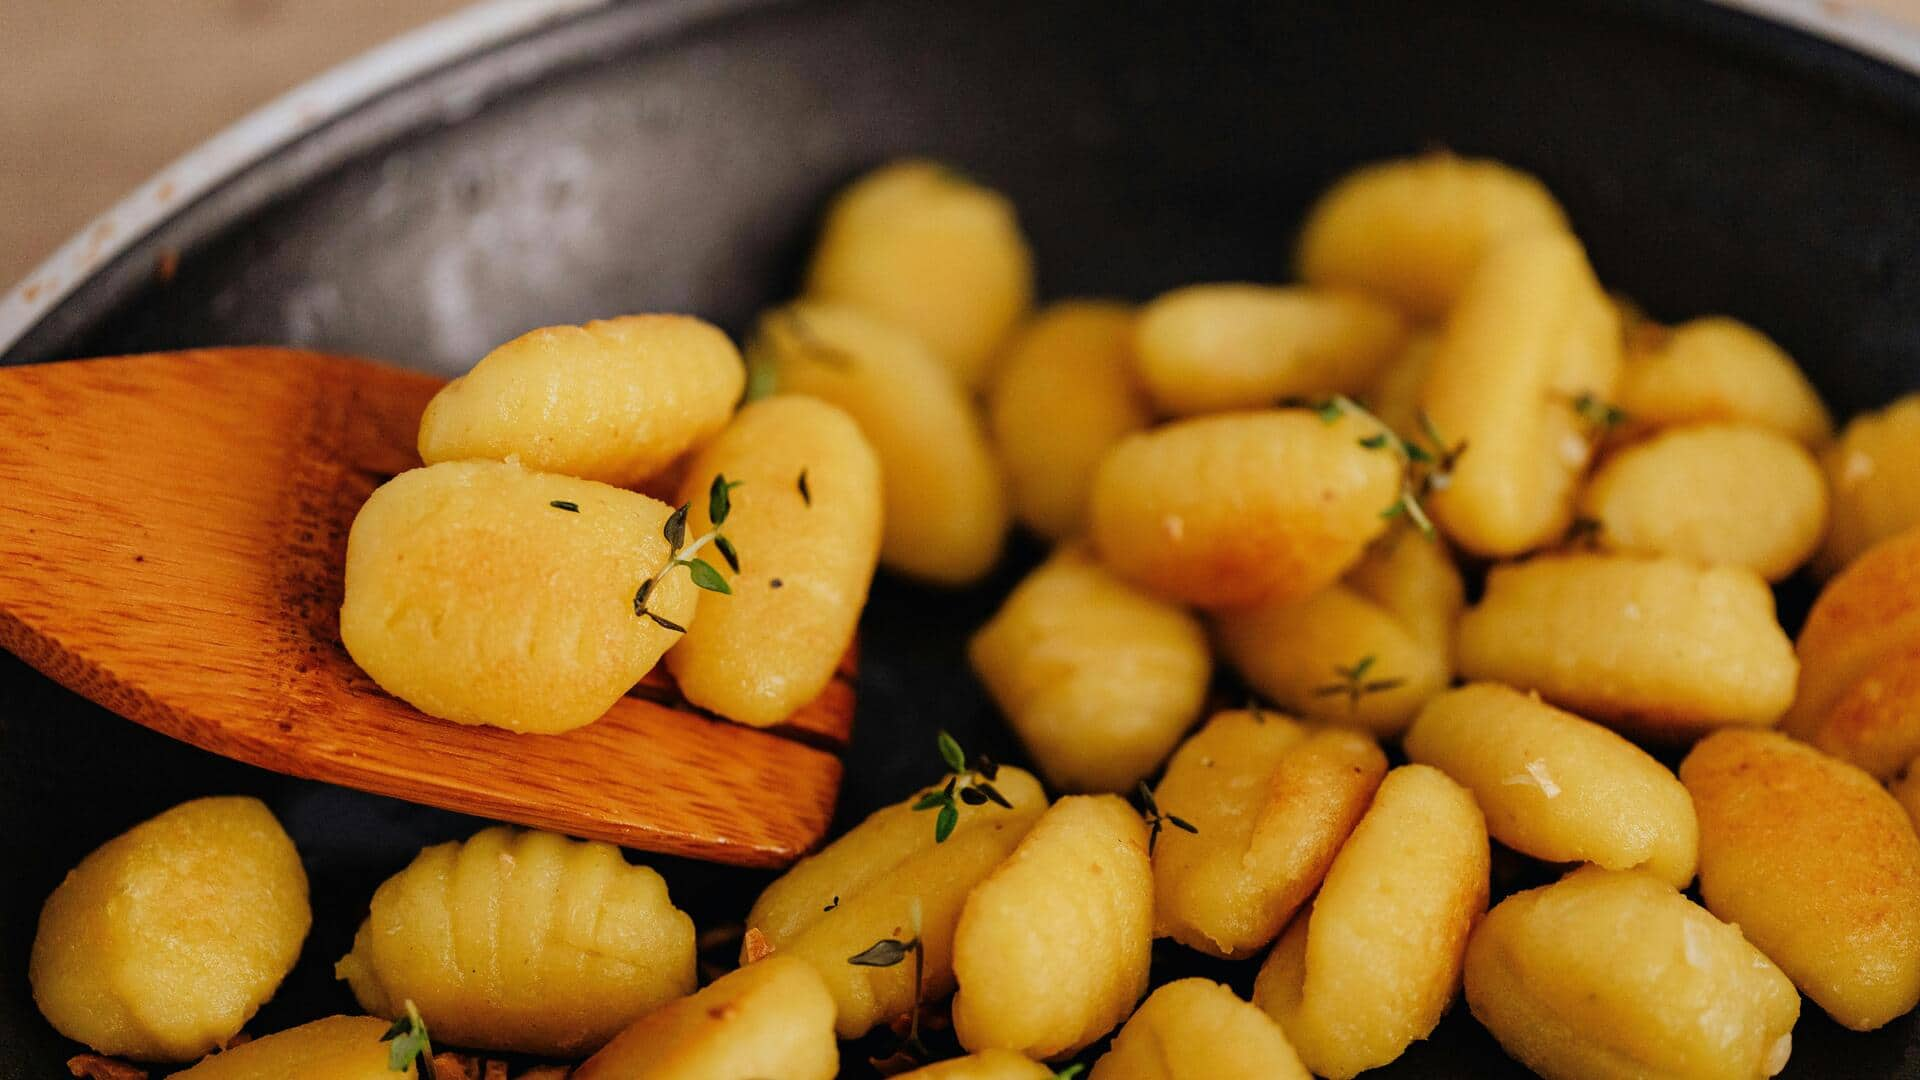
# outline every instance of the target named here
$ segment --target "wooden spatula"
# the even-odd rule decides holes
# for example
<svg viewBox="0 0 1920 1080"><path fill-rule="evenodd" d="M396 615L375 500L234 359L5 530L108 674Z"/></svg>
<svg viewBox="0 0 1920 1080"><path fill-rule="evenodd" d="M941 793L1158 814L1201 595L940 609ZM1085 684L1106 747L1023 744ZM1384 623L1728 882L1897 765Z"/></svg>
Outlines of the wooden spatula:
<svg viewBox="0 0 1920 1080"><path fill-rule="evenodd" d="M371 362L290 350L246 348L143 355L0 369L0 644L67 687L140 724L220 754L276 771L621 845L743 865L778 865L814 846L830 822L852 715L851 656L828 691L781 730L758 731L704 716L685 706L664 674L653 675L600 721L563 735L522 735L437 721L379 690L346 655L336 628L346 538L356 511L379 482L419 463L414 447L419 416L439 380Z"/></svg>

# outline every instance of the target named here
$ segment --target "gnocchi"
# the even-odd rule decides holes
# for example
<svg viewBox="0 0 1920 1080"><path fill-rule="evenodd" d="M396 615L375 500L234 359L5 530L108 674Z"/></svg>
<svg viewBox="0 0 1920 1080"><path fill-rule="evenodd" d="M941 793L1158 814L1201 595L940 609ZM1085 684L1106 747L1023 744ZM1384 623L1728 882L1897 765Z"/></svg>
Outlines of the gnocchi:
<svg viewBox="0 0 1920 1080"><path fill-rule="evenodd" d="M1137 590L1116 578L1075 545L1060 549L1016 587L999 610L973 637L967 650L973 668L1049 782L1068 791L1126 791L1157 767L1201 712L1211 672L1211 659L1202 626L1188 612Z"/></svg>
<svg viewBox="0 0 1920 1080"><path fill-rule="evenodd" d="M382 1041L388 1022L370 1017L334 1016L255 1039L222 1051L173 1076L172 1080L289 1080L414 1080L419 1071L412 1061L399 1071L389 1067L389 1046Z"/></svg>
<svg viewBox="0 0 1920 1080"><path fill-rule="evenodd" d="M1515 894L1494 907L1471 937L1465 967L1465 996L1473 1014L1511 1055L1548 1080L1606 1080L1656 1076L1701 1080L1757 1080L1780 1073L1790 1057L1800 998L1784 975L1734 927L1721 922L1650 873L1582 867L1554 884Z"/></svg>
<svg viewBox="0 0 1920 1080"><path fill-rule="evenodd" d="M739 485L731 494L725 533L744 560L728 594L705 593L685 636L666 655L666 663L687 700L734 720L762 727L780 723L823 691L853 639L877 562L882 528L881 475L877 458L853 421L842 411L815 398L783 397L751 403L690 465L678 501L690 507L689 536L702 535L711 527L707 494L719 476Z"/></svg>
<svg viewBox="0 0 1920 1080"><path fill-rule="evenodd" d="M1085 530L1086 504L1095 469L1113 444L1128 434L1146 428L1153 417L1135 372L1132 342L1136 315L1124 304L1096 301L1068 301L1049 306L1015 337L991 384L986 401L989 424L1006 476L1014 517L1041 536L1058 542Z"/></svg>
<svg viewBox="0 0 1920 1080"><path fill-rule="evenodd" d="M1700 817L1700 893L1709 911L1740 928L1808 996L1848 1029L1873 1030L1920 1004L1920 839L1902 807L1868 774L1775 732L1725 731L1701 741L1683 761L1679 774L1693 798Z"/></svg>
<svg viewBox="0 0 1920 1080"><path fill-rule="evenodd" d="M1876 542L1920 523L1920 394L1906 396L1880 410L1855 417L1843 429L1838 439L1824 451L1821 458L1832 492L1831 525L1814 567L1825 576L1836 573Z"/></svg>
<svg viewBox="0 0 1920 1080"><path fill-rule="evenodd" d="M938 1062L900 1075L896 1080L1056 1080L1055 1072L1021 1054L1004 1050L988 1050L980 1053Z"/></svg>
<svg viewBox="0 0 1920 1080"><path fill-rule="evenodd" d="M1229 987L1203 979L1187 978L1160 987L1138 1009L1093 1068L1088 1080L1309 1080L1309 1074L1278 1025L1257 1008L1238 998Z"/></svg>
<svg viewBox="0 0 1920 1080"><path fill-rule="evenodd" d="M1438 319L1448 312L1487 253L1508 240L1538 232L1565 232L1568 226L1564 213L1547 189L1536 178L1492 160L1460 157L1445 151L1364 166L1340 180L1310 209L1302 233L1298 260L1301 276L1309 284L1358 288L1384 297L1418 318Z"/></svg>
<svg viewBox="0 0 1920 1080"><path fill-rule="evenodd" d="M1458 990L1469 930L1485 911L1489 891L1490 853L1485 821L1471 794L1437 769L1413 763L1387 773L1367 810L1332 863L1312 905L1289 926L1262 965L1255 984L1253 1001L1278 1021L1303 1062L1315 1075L1340 1080L1389 1063L1431 1032Z"/></svg>
<svg viewBox="0 0 1920 1080"><path fill-rule="evenodd" d="M915 335L934 351L962 384L971 388L983 382L995 349L1032 304L1033 260L1011 204L1004 196L932 161L906 160L888 164L859 179L833 200L806 275L807 298L856 308Z"/></svg>
<svg viewBox="0 0 1920 1080"><path fill-rule="evenodd" d="M728 973L699 991L644 1014L571 1074L571 1080L706 1080L723 1077L777 1077L781 1080L834 1080L839 1070L839 1052L834 1036L834 1002L819 974L801 959L775 955Z"/></svg>
<svg viewBox="0 0 1920 1080"><path fill-rule="evenodd" d="M1370 802L1387 769L1386 757L1370 738L1352 731L1312 729L1267 712L1221 712L1179 747L1156 791L1156 804L1195 826L1195 833L1168 827L1159 838L1153 858L1156 932L1197 950L1225 958L1242 958L1271 943L1315 889Z"/></svg>
<svg viewBox="0 0 1920 1080"><path fill-rule="evenodd" d="M1666 330L1648 325L1648 332L1635 336L1619 381L1618 404L1625 412L1628 434L1694 423L1742 423L1771 429L1812 448L1822 445L1832 436L1832 422L1825 405L1789 355L1760 331L1727 317L1705 317Z"/></svg>
<svg viewBox="0 0 1920 1080"><path fill-rule="evenodd" d="M1423 436L1421 397L1438 341L1438 333L1429 327L1410 332L1400 350L1381 367L1361 396L1363 401L1380 421L1403 438L1419 438Z"/></svg>
<svg viewBox="0 0 1920 1080"><path fill-rule="evenodd" d="M42 906L29 958L28 974L35 1003L57 1031L104 1054L165 1062L188 1062L233 1039L293 968L311 924L307 877L291 841L266 806L252 797L209 797L182 803L106 842L71 869Z"/></svg>
<svg viewBox="0 0 1920 1080"><path fill-rule="evenodd" d="M1401 318L1393 309L1354 291L1245 284L1191 285L1160 296L1142 310L1135 339L1139 373L1160 412L1177 416L1266 407L1288 398L1317 394L1358 392L1399 349L1404 333Z"/></svg>
<svg viewBox="0 0 1920 1080"><path fill-rule="evenodd" d="M1620 369L1622 344L1617 312L1599 285L1578 241L1561 232L1535 233L1492 251L1477 267L1441 333L1421 395L1421 405L1435 429L1454 446L1464 446L1445 483L1430 499L1433 517L1458 545L1485 557L1511 557L1547 544L1564 532L1571 519L1579 480L1593 455L1594 436L1580 406L1605 400L1613 393Z"/></svg>
<svg viewBox="0 0 1920 1080"><path fill-rule="evenodd" d="M535 330L499 346L434 396L421 418L418 452L426 464L467 460L516 461L527 468L625 487L640 484L721 430L745 388L745 369L739 352L721 331L698 319L681 315L647 314Z"/></svg>
<svg viewBox="0 0 1920 1080"><path fill-rule="evenodd" d="M1587 862L1613 869L1642 868L1679 889L1693 879L1698 851L1698 825L1689 793L1664 765L1614 732L1500 684L1480 683L1449 691L1429 701L1407 734L1404 747L1410 760L1439 768L1471 791L1485 815L1491 837L1518 851L1549 862Z"/></svg>
<svg viewBox="0 0 1920 1080"><path fill-rule="evenodd" d="M1386 528L1382 513L1397 499L1403 471L1394 455L1360 445L1381 430L1373 420L1346 411L1329 422L1308 409L1280 409L1193 418L1125 438L1106 456L1096 475L1090 501L1090 535L1101 559L1124 579L1169 600L1216 608L1302 599L1334 581L1360 559L1367 543Z"/></svg>
<svg viewBox="0 0 1920 1080"><path fill-rule="evenodd" d="M695 990L695 934L690 918L672 905L664 880L649 867L630 865L612 844L571 840L551 833L491 827L466 840L431 846L377 889L349 953L336 964L336 976L348 983L361 1007L373 1014L394 1019L413 1001L435 1037L453 1045L555 1056L577 1056L597 1050L636 1018Z"/></svg>
<svg viewBox="0 0 1920 1080"><path fill-rule="evenodd" d="M878 456L882 471L884 520L880 560L891 570L935 584L954 586L970 583L987 573L999 558L1009 518L1001 474L984 427L963 389L924 346L907 334L854 309L802 301L763 316L748 353L757 390L817 397L840 407L854 419Z"/></svg>
<svg viewBox="0 0 1920 1080"><path fill-rule="evenodd" d="M967 895L1008 856L1047 806L1038 781L1020 769L1001 767L993 784L1012 806L964 806L950 835L937 841L935 815L913 809L921 794L876 812L816 854L801 860L761 894L745 921L776 953L801 957L823 976L836 1004L836 1030L841 1039L859 1038L876 1025L908 1012L917 999L937 1000L954 990L954 935ZM881 967L850 964L848 960L884 940L904 941L918 939L923 974L916 994L913 962Z"/></svg>
<svg viewBox="0 0 1920 1080"><path fill-rule="evenodd" d="M1653 555L1670 555L1702 563L1745 566L1770 581L1782 580L1814 553L1826 528L1828 498L1825 479L1813 457L1799 443L1767 429L1748 425L1704 424L1670 428L1611 456L1598 468L1579 498L1580 513L1594 523L1597 542L1608 550Z"/></svg>
<svg viewBox="0 0 1920 1080"><path fill-rule="evenodd" d="M1671 558L1571 554L1539 557L1491 571L1481 603L1464 614L1459 625L1459 670L1467 679L1501 682L1536 691L1555 704L1636 733L1669 740L1692 738L1720 725L1773 725L1792 700L1799 667L1791 645L1776 620L1772 593L1755 572L1736 566L1703 567Z"/></svg>
<svg viewBox="0 0 1920 1080"><path fill-rule="evenodd" d="M648 595L647 609L683 628L694 621L697 590L685 573L665 573L673 553L662 531L672 508L646 496L591 481L534 472L514 463L447 462L403 473L374 492L358 513L348 539L340 629L342 641L356 663L384 689L430 715L459 723L491 725L521 732L562 732L596 720L637 683L681 634L636 613L636 593L643 582L659 579Z"/></svg>
<svg viewBox="0 0 1920 1080"><path fill-rule="evenodd" d="M1011 1049L1042 1060L1073 1054L1120 1025L1146 991L1153 929L1154 890L1146 824L1122 798L1110 795L1064 797L1043 813L1012 853L968 894L953 936L953 968L958 990L952 1002L953 1029L968 1050Z"/></svg>

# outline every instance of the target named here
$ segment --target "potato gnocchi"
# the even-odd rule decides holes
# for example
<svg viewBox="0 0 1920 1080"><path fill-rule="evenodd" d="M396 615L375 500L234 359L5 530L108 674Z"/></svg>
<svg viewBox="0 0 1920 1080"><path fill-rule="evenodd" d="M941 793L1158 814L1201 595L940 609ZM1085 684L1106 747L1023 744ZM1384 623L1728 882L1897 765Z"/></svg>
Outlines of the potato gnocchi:
<svg viewBox="0 0 1920 1080"><path fill-rule="evenodd" d="M1823 402L1789 355L1760 331L1729 317L1705 317L1668 329L1646 324L1645 332L1633 335L1617 393L1628 434L1696 423L1743 423L1773 430L1816 449L1832 437L1832 421Z"/></svg>
<svg viewBox="0 0 1920 1080"><path fill-rule="evenodd" d="M1091 1071L1090 1080L1310 1080L1307 1071L1278 1025L1258 1009L1237 997L1227 986L1191 977L1161 986L1141 1005Z"/></svg>
<svg viewBox="0 0 1920 1080"><path fill-rule="evenodd" d="M396 1080L413 1080L418 1074L417 1066L410 1061L404 1069L390 1069L388 1046L381 1040L389 1025L386 1021L370 1017L334 1016L255 1039L214 1054L193 1067L174 1074L172 1080Z"/></svg>
<svg viewBox="0 0 1920 1080"><path fill-rule="evenodd" d="M1814 565L1822 574L1833 575L1876 542L1920 524L1920 396L1903 397L1880 410L1855 417L1842 430L1837 440L1825 449L1821 458L1832 492L1831 526Z"/></svg>
<svg viewBox="0 0 1920 1080"><path fill-rule="evenodd" d="M779 1077L783 1080L833 1080L839 1071L839 1054L834 1035L835 1004L821 977L802 959L775 955L733 971L704 988L643 1015L571 1074L570 1080L704 1080L721 1077Z"/></svg>

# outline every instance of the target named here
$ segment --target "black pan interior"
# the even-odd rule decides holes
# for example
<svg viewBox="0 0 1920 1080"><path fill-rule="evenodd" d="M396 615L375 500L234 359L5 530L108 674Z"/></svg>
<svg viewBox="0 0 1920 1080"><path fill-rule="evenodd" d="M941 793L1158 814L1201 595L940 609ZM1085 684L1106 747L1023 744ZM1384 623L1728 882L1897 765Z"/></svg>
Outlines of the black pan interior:
<svg viewBox="0 0 1920 1080"><path fill-rule="evenodd" d="M423 77L324 127L185 209L91 280L4 356L8 363L208 344L282 342L369 354L448 373L529 326L634 310L690 310L740 332L759 307L789 295L824 198L857 171L899 153L935 154L1011 193L1036 246L1044 294L1142 297L1193 280L1286 278L1292 234L1310 197L1355 163L1436 145L1502 158L1539 173L1565 201L1605 280L1664 318L1726 312L1759 324L1793 351L1842 415L1920 385L1920 80L1773 25L1703 4L1638 0L1355 0L1349 3L1101 3L1094 0L854 0L848 3L669 0L594 11ZM65 869L101 840L187 796L239 790L266 797L299 841L315 884L316 928L299 970L254 1026L263 1031L353 1006L330 974L374 885L424 843L469 832L472 820L283 778L213 758L105 715L7 657L0 664L0 1078L53 1077L71 1050L32 1008L24 964L38 905ZM940 726L1010 761L1019 756L963 667L960 645L1035 552L1023 545L991 584L958 594L881 581L868 616L860 714L841 816L855 818L936 773L931 734ZM1910 1017L1867 1037L1844 1034L1809 1004L1787 1076L1920 1076L1920 1029ZM1381 1076L1523 1076L1475 1024L1458 1014ZM674 863L664 867L678 899L706 923L740 917L761 876ZM1252 967L1206 966L1166 951L1164 972L1205 971L1247 988ZM163 251L182 256L169 282L154 273Z"/></svg>

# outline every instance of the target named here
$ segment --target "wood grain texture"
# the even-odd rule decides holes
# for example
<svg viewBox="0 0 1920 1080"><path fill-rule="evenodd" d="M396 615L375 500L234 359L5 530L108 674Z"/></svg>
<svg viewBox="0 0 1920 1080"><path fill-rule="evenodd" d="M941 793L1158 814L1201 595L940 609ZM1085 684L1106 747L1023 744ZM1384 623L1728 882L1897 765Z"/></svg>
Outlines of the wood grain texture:
<svg viewBox="0 0 1920 1080"><path fill-rule="evenodd" d="M418 462L413 447L419 414L440 381L375 363L282 349L219 349L0 369L0 643L60 683L134 721L205 749L276 771L625 846L743 865L779 865L820 841L832 816L842 765L824 746L844 744L852 713L851 656L825 694L782 731L755 731L680 707L671 683L658 672L600 721L561 735L526 735L437 721L383 692L354 664L339 641L338 614L346 539L355 513L375 485Z"/></svg>

